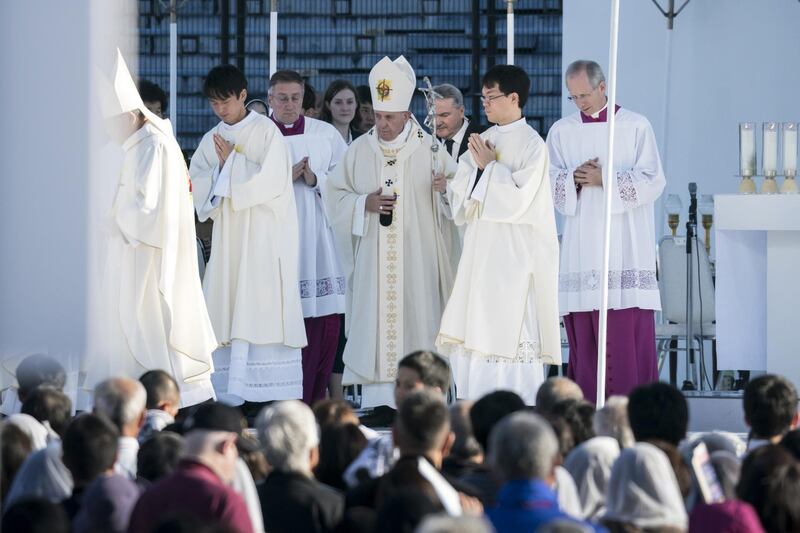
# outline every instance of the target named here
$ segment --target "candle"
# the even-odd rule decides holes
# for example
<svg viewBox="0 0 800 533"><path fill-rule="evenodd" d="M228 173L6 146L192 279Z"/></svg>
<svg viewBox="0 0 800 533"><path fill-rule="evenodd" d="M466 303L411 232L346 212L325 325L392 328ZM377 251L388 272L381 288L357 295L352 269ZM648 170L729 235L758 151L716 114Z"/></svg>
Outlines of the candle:
<svg viewBox="0 0 800 533"><path fill-rule="evenodd" d="M795 175L797 168L797 123L784 123L783 128L783 167L784 175Z"/></svg>
<svg viewBox="0 0 800 533"><path fill-rule="evenodd" d="M751 176L755 175L756 160L755 131L755 125L752 123L740 123L740 172L742 176Z"/></svg>
<svg viewBox="0 0 800 533"><path fill-rule="evenodd" d="M763 155L762 153L763 168L765 175L772 173L775 174L777 170L778 136L778 127L777 123L772 122L768 122L763 124Z"/></svg>

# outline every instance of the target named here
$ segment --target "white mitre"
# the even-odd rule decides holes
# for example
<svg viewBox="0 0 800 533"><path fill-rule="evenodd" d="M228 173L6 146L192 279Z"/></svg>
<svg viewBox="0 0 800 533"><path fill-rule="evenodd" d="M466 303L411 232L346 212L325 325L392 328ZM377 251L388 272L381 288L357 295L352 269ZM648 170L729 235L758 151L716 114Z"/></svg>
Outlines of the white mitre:
<svg viewBox="0 0 800 533"><path fill-rule="evenodd" d="M172 128L170 122L155 115L144 105L135 82L119 49L117 49L116 60L109 76L97 68L95 70L95 81L98 85L98 93L103 118L107 119L125 113L138 110L142 112L149 122L161 131L174 139Z"/></svg>
<svg viewBox="0 0 800 533"><path fill-rule="evenodd" d="M413 68L402 55L392 62L387 56L379 61L372 69L369 75L369 82L372 98L373 110L380 112L400 112L409 110L412 97L416 89L416 78Z"/></svg>

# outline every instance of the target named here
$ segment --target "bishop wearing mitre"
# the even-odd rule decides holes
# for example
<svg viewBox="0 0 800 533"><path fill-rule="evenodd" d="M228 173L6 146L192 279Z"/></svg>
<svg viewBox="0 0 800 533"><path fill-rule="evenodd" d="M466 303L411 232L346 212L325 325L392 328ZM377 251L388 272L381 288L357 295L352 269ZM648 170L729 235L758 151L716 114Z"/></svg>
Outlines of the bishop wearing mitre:
<svg viewBox="0 0 800 533"><path fill-rule="evenodd" d="M452 286L453 272L444 234L452 234L450 210L445 194L448 177L455 173L454 163L444 150L432 151L432 137L423 131L408 109L417 84L414 71L403 56L392 61L386 56L374 66L368 76L377 125L354 141L326 183L325 201L347 282L345 368L343 384L362 384L362 407L394 406L393 392L399 358L412 351L432 348L438 331L440 318ZM443 169L434 176L433 168Z"/></svg>

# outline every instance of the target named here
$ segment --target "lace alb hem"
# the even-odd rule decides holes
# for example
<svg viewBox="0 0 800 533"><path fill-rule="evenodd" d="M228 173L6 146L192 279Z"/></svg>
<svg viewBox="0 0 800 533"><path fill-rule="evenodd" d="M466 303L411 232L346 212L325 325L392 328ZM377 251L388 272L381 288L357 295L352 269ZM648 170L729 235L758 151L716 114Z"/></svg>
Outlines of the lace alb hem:
<svg viewBox="0 0 800 533"><path fill-rule="evenodd" d="M519 343L516 354L513 358L506 357L494 354L484 354L463 349L463 344L460 348L461 354L469 356L486 363L497 364L527 364L542 363L540 342L534 341L524 341Z"/></svg>
<svg viewBox="0 0 800 533"><path fill-rule="evenodd" d="M608 288L612 290L626 290L630 289L653 290L659 290L655 270L626 269L624 270L610 270ZM559 275L559 291L564 292L574 292L598 290L600 286L601 271L596 270L580 272L573 272Z"/></svg>
<svg viewBox="0 0 800 533"><path fill-rule="evenodd" d="M346 284L344 276L335 278L329 277L327 278L312 280L301 280L299 284L301 298L308 298L315 297L319 298L332 295L345 295L345 288Z"/></svg>

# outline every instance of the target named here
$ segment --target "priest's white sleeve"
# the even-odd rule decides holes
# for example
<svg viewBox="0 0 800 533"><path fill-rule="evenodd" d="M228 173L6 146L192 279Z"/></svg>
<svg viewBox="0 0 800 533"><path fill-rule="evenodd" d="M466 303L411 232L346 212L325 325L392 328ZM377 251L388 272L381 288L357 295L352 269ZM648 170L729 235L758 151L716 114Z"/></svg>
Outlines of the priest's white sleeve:
<svg viewBox="0 0 800 533"><path fill-rule="evenodd" d="M471 199L481 204L478 216L479 220L507 223L536 224L538 215L530 208L543 195L547 196L546 205L553 206L549 184L547 148L542 140L537 138L525 147L527 164L515 172L502 162L495 161L486 166L475 189L471 191Z"/></svg>
<svg viewBox="0 0 800 533"><path fill-rule="evenodd" d="M213 148L213 140L212 133L208 132L202 139L190 162L189 172L193 187L193 199L199 222L203 222L210 218L215 220L220 202L212 202L214 186L219 172L219 162Z"/></svg>
<svg viewBox="0 0 800 533"><path fill-rule="evenodd" d="M266 134L265 144L267 148L265 156L259 161L252 161L246 158L244 153L240 153L232 160L230 184L232 208L235 212L258 206L269 205L276 201L282 205L284 196L289 196L293 199L291 160L289 149L277 127L271 127ZM237 145L236 151L241 150Z"/></svg>
<svg viewBox="0 0 800 533"><path fill-rule="evenodd" d="M115 206L115 217L119 228L129 243L135 246L142 243L159 248L163 247L162 216L162 192L165 169L164 146L159 143L143 143L134 148L135 152L132 156L136 158L135 176L123 177Z"/></svg>
<svg viewBox="0 0 800 533"><path fill-rule="evenodd" d="M577 167L572 167L568 166L561 152L561 141L558 129L550 130L546 144L548 148L550 162L549 167L549 173L552 187L553 203L556 210L563 215L568 216L574 216L576 212L578 194L575 185L573 176Z"/></svg>
<svg viewBox="0 0 800 533"><path fill-rule="evenodd" d="M636 129L635 158L635 163L632 168L618 170L616 174L615 193L612 199L612 213L617 214L637 208L641 206L654 203L663 192L666 182L658 151L654 133L650 124L645 119L643 124ZM607 178L604 168L604 183Z"/></svg>

